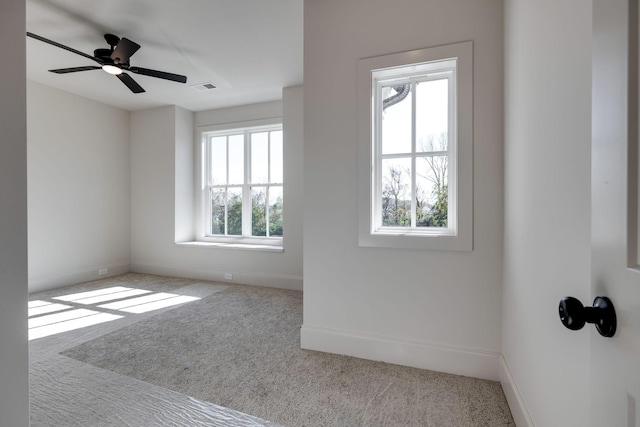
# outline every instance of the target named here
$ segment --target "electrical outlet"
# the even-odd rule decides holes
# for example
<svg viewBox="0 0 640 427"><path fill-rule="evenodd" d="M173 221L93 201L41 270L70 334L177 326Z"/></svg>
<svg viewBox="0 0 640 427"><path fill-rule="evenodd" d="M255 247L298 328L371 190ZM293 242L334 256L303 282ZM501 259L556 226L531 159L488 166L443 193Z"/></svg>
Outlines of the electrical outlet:
<svg viewBox="0 0 640 427"><path fill-rule="evenodd" d="M225 273L224 276L225 280L232 280L233 278L233 274L231 273Z"/></svg>
<svg viewBox="0 0 640 427"><path fill-rule="evenodd" d="M99 269L98 273L100 276L107 275L108 273L108 268L101 268L103 269Z"/></svg>

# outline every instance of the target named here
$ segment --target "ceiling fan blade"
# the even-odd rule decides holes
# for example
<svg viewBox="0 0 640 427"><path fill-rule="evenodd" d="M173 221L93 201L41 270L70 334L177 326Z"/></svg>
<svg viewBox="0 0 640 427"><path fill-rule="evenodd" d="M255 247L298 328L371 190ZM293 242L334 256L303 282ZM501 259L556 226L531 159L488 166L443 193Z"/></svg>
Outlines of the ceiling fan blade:
<svg viewBox="0 0 640 427"><path fill-rule="evenodd" d="M74 73L72 72L87 71L92 70L101 69L101 67L95 66L83 66L81 67L77 67L58 69L48 70L51 72L59 74Z"/></svg>
<svg viewBox="0 0 640 427"><path fill-rule="evenodd" d="M122 74L115 75L134 93L141 93L146 91L129 75L125 73L120 73Z"/></svg>
<svg viewBox="0 0 640 427"><path fill-rule="evenodd" d="M26 35L30 37L38 40L52 45L66 50L84 57L92 60L101 64L102 64L102 61L95 57L82 52L54 41L48 39L33 33L27 32Z"/></svg>
<svg viewBox="0 0 640 427"><path fill-rule="evenodd" d="M138 67L129 67L128 70L134 73L153 77L160 78L177 82L182 83L187 83L187 77L182 75L175 74L161 71L154 70Z"/></svg>
<svg viewBox="0 0 640 427"><path fill-rule="evenodd" d="M123 64L128 63L129 59L140 47L137 43L125 38L121 38L111 55L111 59L117 64Z"/></svg>

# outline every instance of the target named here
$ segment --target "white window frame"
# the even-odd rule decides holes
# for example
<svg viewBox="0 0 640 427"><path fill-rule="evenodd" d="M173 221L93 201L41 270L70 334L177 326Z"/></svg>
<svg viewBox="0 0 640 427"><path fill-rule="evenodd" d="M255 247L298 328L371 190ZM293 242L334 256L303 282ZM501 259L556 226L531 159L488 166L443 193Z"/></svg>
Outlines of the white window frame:
<svg viewBox="0 0 640 427"><path fill-rule="evenodd" d="M472 86L473 74L472 41L363 59L358 63L359 120L359 246L420 249L469 251L473 249L473 208L472 131L473 91ZM416 157L415 135L412 139L412 152L396 155L381 155L381 120L382 114L381 87L391 79L398 79L399 83L423 81L440 72L449 73L449 141L447 153L448 157L448 226L440 228L432 227L415 227L415 209L412 209L412 227L381 227L382 158L409 157L414 165ZM412 124L414 134L416 121L414 109ZM412 185L415 181L415 166L412 170ZM412 188L412 207L416 203Z"/></svg>
<svg viewBox="0 0 640 427"><path fill-rule="evenodd" d="M196 241L235 248L260 248L283 249L283 236L251 236L251 210L244 207L251 206L251 187L258 186L262 187L279 186L284 190L284 183L250 183L251 157L251 145L250 134L258 132L283 130L282 118L272 118L237 123L198 127L200 142L197 152L198 177L197 200L198 205L196 223L197 221L197 236ZM209 181L211 164L210 147L209 141L212 137L233 135L244 134L244 185L228 185L228 187L238 187L243 189L243 198L242 235L211 235L208 224L211 220L211 206L209 199L211 185Z"/></svg>

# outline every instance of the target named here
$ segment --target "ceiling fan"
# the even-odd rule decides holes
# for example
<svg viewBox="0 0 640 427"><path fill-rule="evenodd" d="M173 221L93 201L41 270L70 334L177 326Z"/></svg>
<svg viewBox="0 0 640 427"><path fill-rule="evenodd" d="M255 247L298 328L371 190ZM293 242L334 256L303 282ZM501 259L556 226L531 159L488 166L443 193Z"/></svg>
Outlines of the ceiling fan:
<svg viewBox="0 0 640 427"><path fill-rule="evenodd" d="M49 70L50 72L62 74L100 69L117 77L134 93L141 93L146 91L129 75L123 71L128 71L137 74L159 78L186 84L187 78L186 76L134 66L130 66L129 59L141 46L126 38L120 38L112 34L105 34L104 37L110 47L109 49L103 48L96 49L93 56L35 34L27 32L27 36L66 50L77 54L96 62L101 66L84 66Z"/></svg>

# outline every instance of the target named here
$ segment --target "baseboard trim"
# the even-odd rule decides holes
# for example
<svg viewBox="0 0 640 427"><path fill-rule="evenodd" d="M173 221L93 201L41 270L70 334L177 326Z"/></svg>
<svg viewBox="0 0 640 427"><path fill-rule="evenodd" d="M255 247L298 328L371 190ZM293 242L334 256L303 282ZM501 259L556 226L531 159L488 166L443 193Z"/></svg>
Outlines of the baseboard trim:
<svg viewBox="0 0 640 427"><path fill-rule="evenodd" d="M495 381L499 381L499 353L465 348L427 343L414 342L347 331L336 330L308 325L303 325L301 329L301 348L305 349L352 356L365 359L390 363Z"/></svg>
<svg viewBox="0 0 640 427"><path fill-rule="evenodd" d="M500 356L500 381L513 417L515 422L518 427L535 427L535 426L527 406L517 386L515 379L512 374L508 364L502 353Z"/></svg>
<svg viewBox="0 0 640 427"><path fill-rule="evenodd" d="M28 289L29 293L33 293L61 287L75 284L109 277L124 274L130 271L130 264L113 264L111 265L101 265L97 267L90 267L85 270L77 272L56 276L51 276L36 278L29 278L28 283ZM108 268L108 274L104 275L99 275L98 270L105 267Z"/></svg>
<svg viewBox="0 0 640 427"><path fill-rule="evenodd" d="M136 262L131 265L131 271L133 272L185 278L203 280L234 283L277 288L295 290L303 290L303 278L298 276L277 275L249 272L241 272L233 271L233 281L225 280L224 275L224 271L209 270L188 268L172 265L156 264L152 263Z"/></svg>

